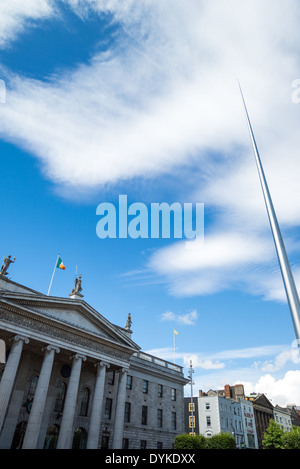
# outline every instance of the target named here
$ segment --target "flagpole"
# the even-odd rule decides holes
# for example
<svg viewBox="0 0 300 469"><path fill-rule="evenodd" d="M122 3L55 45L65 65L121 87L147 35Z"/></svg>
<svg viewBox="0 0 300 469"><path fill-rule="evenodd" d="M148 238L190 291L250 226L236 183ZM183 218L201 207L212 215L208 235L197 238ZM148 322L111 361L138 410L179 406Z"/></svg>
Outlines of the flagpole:
<svg viewBox="0 0 300 469"><path fill-rule="evenodd" d="M270 224L276 249L279 262L284 285L293 323L298 346L300 349L300 305L298 293L288 259L274 208L269 190L261 161L255 139L249 116L240 84L239 86L245 110L249 130L252 144L255 156L256 162L261 184L266 206Z"/></svg>
<svg viewBox="0 0 300 469"><path fill-rule="evenodd" d="M59 258L59 254L58 254L55 264L51 280L48 291L47 295L48 297L51 289L54 276L56 269L57 263Z"/></svg>

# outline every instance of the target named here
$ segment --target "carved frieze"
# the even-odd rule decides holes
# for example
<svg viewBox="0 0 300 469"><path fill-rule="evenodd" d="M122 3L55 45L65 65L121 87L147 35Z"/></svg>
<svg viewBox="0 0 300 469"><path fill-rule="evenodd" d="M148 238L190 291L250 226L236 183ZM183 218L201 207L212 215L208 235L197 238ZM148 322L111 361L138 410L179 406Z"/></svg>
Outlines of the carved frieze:
<svg viewBox="0 0 300 469"><path fill-rule="evenodd" d="M28 311L23 311L19 312L15 310L7 305L1 305L0 314L0 320L23 328L27 330L37 332L45 337L45 342L49 338L56 339L66 343L66 349L72 345L78 346L86 350L91 350L93 357L97 352L123 360L129 361L132 353L122 348L122 344L116 341L116 347L111 344L105 343L105 339L102 335L96 338L94 334L90 334L86 331L83 331L79 329L74 333L74 327L70 328L65 324L61 324L41 316L37 317L32 313Z"/></svg>

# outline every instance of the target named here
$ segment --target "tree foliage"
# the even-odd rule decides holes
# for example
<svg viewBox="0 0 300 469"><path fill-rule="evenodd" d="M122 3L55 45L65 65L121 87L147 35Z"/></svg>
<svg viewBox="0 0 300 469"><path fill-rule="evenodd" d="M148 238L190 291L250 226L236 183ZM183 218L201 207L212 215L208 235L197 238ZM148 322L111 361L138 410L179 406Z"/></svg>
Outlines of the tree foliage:
<svg viewBox="0 0 300 469"><path fill-rule="evenodd" d="M236 449L236 442L234 436L229 433L221 433L208 438L207 438L202 435L195 435L183 434L176 437L174 444L174 449ZM300 427L292 427L291 431L286 431L272 419L271 419L268 427L264 434L264 438L262 442L262 449L289 449L291 450L300 449Z"/></svg>
<svg viewBox="0 0 300 469"><path fill-rule="evenodd" d="M202 435L195 435L183 434L176 437L175 436L174 448L177 449L204 449L206 445L206 438Z"/></svg>
<svg viewBox="0 0 300 469"><path fill-rule="evenodd" d="M263 449L300 449L300 427L293 426L291 431L286 431L282 429L280 425L273 420L271 420L268 428L264 434L264 438L262 444Z"/></svg>
<svg viewBox="0 0 300 469"><path fill-rule="evenodd" d="M236 443L235 439L233 435L229 433L221 433L219 434L213 435L212 437L208 438L206 443L208 449L236 449Z"/></svg>
<svg viewBox="0 0 300 469"><path fill-rule="evenodd" d="M175 437L174 449L235 449L236 445L235 438L231 434L227 433L221 433L208 438L207 438L202 435L191 435L185 434Z"/></svg>
<svg viewBox="0 0 300 469"><path fill-rule="evenodd" d="M283 436L283 441L285 450L286 449L300 449L300 427L293 427L291 431L289 432L285 432Z"/></svg>
<svg viewBox="0 0 300 469"><path fill-rule="evenodd" d="M284 449L284 445L283 440L284 431L279 424L277 424L272 418L269 423L269 427L267 429L264 434L264 438L262 441L262 445L263 449Z"/></svg>

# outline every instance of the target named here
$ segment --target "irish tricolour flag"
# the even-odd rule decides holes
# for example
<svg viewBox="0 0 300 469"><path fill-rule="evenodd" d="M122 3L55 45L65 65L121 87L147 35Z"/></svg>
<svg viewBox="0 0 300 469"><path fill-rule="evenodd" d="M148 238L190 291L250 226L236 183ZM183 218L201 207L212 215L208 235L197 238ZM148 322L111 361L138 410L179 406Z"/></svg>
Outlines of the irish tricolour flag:
<svg viewBox="0 0 300 469"><path fill-rule="evenodd" d="M65 270L65 267L61 258L59 256L58 258L56 267L61 269L64 270Z"/></svg>

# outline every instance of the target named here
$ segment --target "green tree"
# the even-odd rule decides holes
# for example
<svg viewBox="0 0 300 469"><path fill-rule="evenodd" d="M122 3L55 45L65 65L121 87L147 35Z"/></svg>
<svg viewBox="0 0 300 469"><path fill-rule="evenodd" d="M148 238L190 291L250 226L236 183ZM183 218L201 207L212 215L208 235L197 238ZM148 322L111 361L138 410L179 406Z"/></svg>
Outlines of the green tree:
<svg viewBox="0 0 300 469"><path fill-rule="evenodd" d="M206 438L202 435L193 435L183 434L175 437L174 445L174 449L205 449L206 447Z"/></svg>
<svg viewBox="0 0 300 469"><path fill-rule="evenodd" d="M300 427L293 427L291 431L289 432L285 432L283 436L283 440L284 448L287 449L300 449Z"/></svg>
<svg viewBox="0 0 300 469"><path fill-rule="evenodd" d="M235 439L233 435L229 433L221 433L219 434L213 435L213 436L207 439L207 448L210 449L236 449L236 443Z"/></svg>
<svg viewBox="0 0 300 469"><path fill-rule="evenodd" d="M263 449L284 449L284 441L283 437L285 433L284 431L279 424L277 424L272 418L269 423L269 427L267 429L264 433L264 438L262 442L262 445Z"/></svg>

